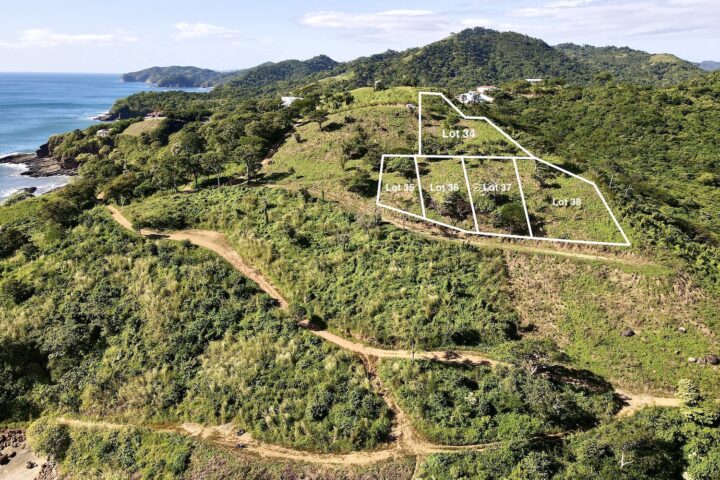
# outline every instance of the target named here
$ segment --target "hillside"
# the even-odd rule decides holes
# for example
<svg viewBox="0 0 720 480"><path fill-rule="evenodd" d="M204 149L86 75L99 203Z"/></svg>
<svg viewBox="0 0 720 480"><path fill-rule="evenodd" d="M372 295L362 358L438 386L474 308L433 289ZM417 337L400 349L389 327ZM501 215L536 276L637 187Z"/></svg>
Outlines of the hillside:
<svg viewBox="0 0 720 480"><path fill-rule="evenodd" d="M234 87L241 88L260 88L273 83L283 81L301 81L314 74L332 70L338 63L326 56L320 55L304 61L296 60L288 60L275 63L267 62L257 66L241 70L226 72L221 72L193 67L154 67L130 73L125 73L121 77L124 82L143 82L152 83L161 87L209 87L231 82Z"/></svg>
<svg viewBox="0 0 720 480"><path fill-rule="evenodd" d="M220 72L192 67L156 67L123 75L123 81L146 81L163 86L213 86L227 83L236 88L253 91L260 89L288 90L324 77L341 74L354 87L371 86L378 80L389 86L405 85L409 86L434 85L455 91L483 84L498 84L528 78L558 77L575 84L586 84L592 82L596 75L610 72L617 80L639 84L662 85L674 84L702 73L701 67L668 54L653 54L624 47L598 47L564 44L553 47L541 40L513 32L503 32L477 27L465 30L437 42L400 52L390 51L341 63L322 55L303 61L291 60L275 63L269 62L248 69L229 72Z"/></svg>
<svg viewBox="0 0 720 480"><path fill-rule="evenodd" d="M120 76L123 82L141 82L150 83L160 87L204 87L211 86L220 81L224 74L216 71L189 66L184 67L180 66L170 66L168 67L153 67L134 72L126 73Z"/></svg>
<svg viewBox="0 0 720 480"><path fill-rule="evenodd" d="M404 52L389 52L340 64L325 56L254 66L207 93L145 92L117 101L113 113L127 119L52 136L47 154L78 163L78 175L68 186L39 198L15 197L0 207L0 425L24 428L33 451L51 456L62 478L333 478L540 479L716 480L720 465L720 177L720 72L703 74L679 59L614 48L553 47L531 37L477 28ZM525 201L547 202L533 214L533 225L551 229L548 199L576 196L579 189L562 176L539 168L541 157L601 191L632 242L626 247L561 242L601 225L593 210L563 208L560 242L468 235L428 221L433 214L477 222L476 203L494 229L512 228L517 215L531 224ZM435 111L429 99L418 116L419 91L452 92L484 82L501 84L493 103L464 105L462 117L449 105ZM430 213L410 217L377 206L382 170L413 200L424 177ZM462 180L442 175L473 156L478 161L465 171L468 198L475 203L469 178L485 167L489 173L475 204L456 200ZM512 81L533 76L567 78L527 92L517 91ZM398 158L428 157L424 162L380 164L388 153ZM499 194L493 188L509 170L515 183ZM287 107L278 98L289 90L304 98ZM139 122L138 116L161 109L165 118ZM467 131L468 139L446 140L444 131ZM430 130L430 155L419 155ZM522 160L533 160L532 169L520 170ZM489 121L523 146L511 143Z"/></svg>
<svg viewBox="0 0 720 480"><path fill-rule="evenodd" d="M704 61L699 63L699 67L704 70L709 71L713 71L720 70L720 62L714 61Z"/></svg>
<svg viewBox="0 0 720 480"><path fill-rule="evenodd" d="M608 72L618 81L639 84L672 85L702 73L701 69L696 65L669 54L653 54L624 47L596 47L588 45L578 45L570 43L559 44L556 48L573 60L596 72Z"/></svg>
<svg viewBox="0 0 720 480"><path fill-rule="evenodd" d="M592 69L572 61L563 54L541 40L511 32L500 32L478 27L464 30L447 38L420 48L413 49L400 53L393 53L359 59L348 64L347 69L355 73L360 86L371 84L373 79L379 79L389 85L439 85L454 89L471 88L480 84L493 84L528 78L562 77L570 81L585 82L592 78Z"/></svg>

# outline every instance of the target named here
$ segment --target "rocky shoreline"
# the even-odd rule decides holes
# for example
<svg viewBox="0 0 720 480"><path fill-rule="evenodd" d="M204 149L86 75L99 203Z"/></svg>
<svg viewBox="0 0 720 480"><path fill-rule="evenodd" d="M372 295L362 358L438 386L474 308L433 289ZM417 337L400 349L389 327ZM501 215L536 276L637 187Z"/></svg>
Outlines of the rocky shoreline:
<svg viewBox="0 0 720 480"><path fill-rule="evenodd" d="M64 176L71 176L77 174L77 163L66 161L47 155L43 145L35 154L24 153L14 154L0 158L0 163L20 165L21 164L27 166L27 170L20 174L23 175L38 178L66 175Z"/></svg>

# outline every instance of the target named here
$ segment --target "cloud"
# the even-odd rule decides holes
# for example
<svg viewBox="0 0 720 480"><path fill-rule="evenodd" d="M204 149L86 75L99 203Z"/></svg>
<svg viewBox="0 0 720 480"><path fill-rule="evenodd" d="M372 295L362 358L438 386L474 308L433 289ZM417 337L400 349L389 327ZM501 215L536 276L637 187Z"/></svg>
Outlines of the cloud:
<svg viewBox="0 0 720 480"><path fill-rule="evenodd" d="M307 13L298 19L302 25L313 28L321 28L342 30L346 33L368 39L378 39L397 38L402 34L410 32L427 33L448 32L452 30L451 24L456 26L460 23L454 19L440 13L428 10L410 9L401 10L397 9L373 13L351 13L336 11L322 11Z"/></svg>
<svg viewBox="0 0 720 480"><path fill-rule="evenodd" d="M0 46L13 48L30 47L53 47L65 45L76 45L105 46L123 43L128 43L137 42L139 38L123 33L74 33L72 34L60 33L45 29L31 29L22 31L17 41L12 42L0 42Z"/></svg>
<svg viewBox="0 0 720 480"><path fill-rule="evenodd" d="M515 19L519 28L524 28L528 33L554 36L566 34L574 35L614 37L625 37L700 36L717 37L720 33L720 7L717 0L563 0L534 7L515 9L508 12L508 16Z"/></svg>
<svg viewBox="0 0 720 480"><path fill-rule="evenodd" d="M239 35L239 31L225 27L203 23L189 23L181 22L175 24L174 27L176 31L175 38L181 40L201 38L214 38L237 39Z"/></svg>

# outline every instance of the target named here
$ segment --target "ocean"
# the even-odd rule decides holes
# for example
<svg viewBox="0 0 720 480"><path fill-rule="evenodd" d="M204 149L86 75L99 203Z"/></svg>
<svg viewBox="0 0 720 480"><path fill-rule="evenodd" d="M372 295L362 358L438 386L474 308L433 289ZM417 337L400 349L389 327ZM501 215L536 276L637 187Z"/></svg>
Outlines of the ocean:
<svg viewBox="0 0 720 480"><path fill-rule="evenodd" d="M154 87L141 83L121 83L119 74L69 74L47 73L0 73L0 157L13 153L33 152L53 134L85 128L96 123L92 118L108 111L115 100L142 91L159 91L168 89ZM22 187L38 187L37 193L42 193L67 183L68 177L51 177L35 179L20 175L24 167L0 163L0 202ZM203 89L183 89L194 91L207 91Z"/></svg>

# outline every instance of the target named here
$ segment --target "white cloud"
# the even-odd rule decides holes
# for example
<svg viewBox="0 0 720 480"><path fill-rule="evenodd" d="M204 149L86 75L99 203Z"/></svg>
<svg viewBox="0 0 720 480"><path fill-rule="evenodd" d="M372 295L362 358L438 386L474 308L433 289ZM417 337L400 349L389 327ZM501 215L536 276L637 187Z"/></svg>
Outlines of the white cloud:
<svg viewBox="0 0 720 480"><path fill-rule="evenodd" d="M364 38L377 39L397 38L401 35L408 32L427 33L448 32L452 30L451 24L458 26L459 22L444 15L430 10L390 10L373 13L351 13L336 11L321 11L308 13L300 17L300 23L305 26L315 28L323 28L343 30L347 33Z"/></svg>
<svg viewBox="0 0 720 480"><path fill-rule="evenodd" d="M137 42L139 38L123 33L74 33L72 34L60 33L45 29L30 29L22 32L17 40L13 42L0 42L0 46L13 48L28 47L52 47L66 45L106 46L121 43L126 43Z"/></svg>
<svg viewBox="0 0 720 480"><path fill-rule="evenodd" d="M215 38L234 39L238 38L239 31L225 27L203 23L189 23L181 22L175 24L174 27L176 31L175 38L182 40L200 38Z"/></svg>
<svg viewBox="0 0 720 480"><path fill-rule="evenodd" d="M582 34L587 37L598 36L615 37L655 37L703 35L711 38L719 36L720 12L720 3L716 0L569 0L550 3L536 7L522 8L509 11L507 16L516 18L518 27L532 34L556 36L567 34L575 36Z"/></svg>

